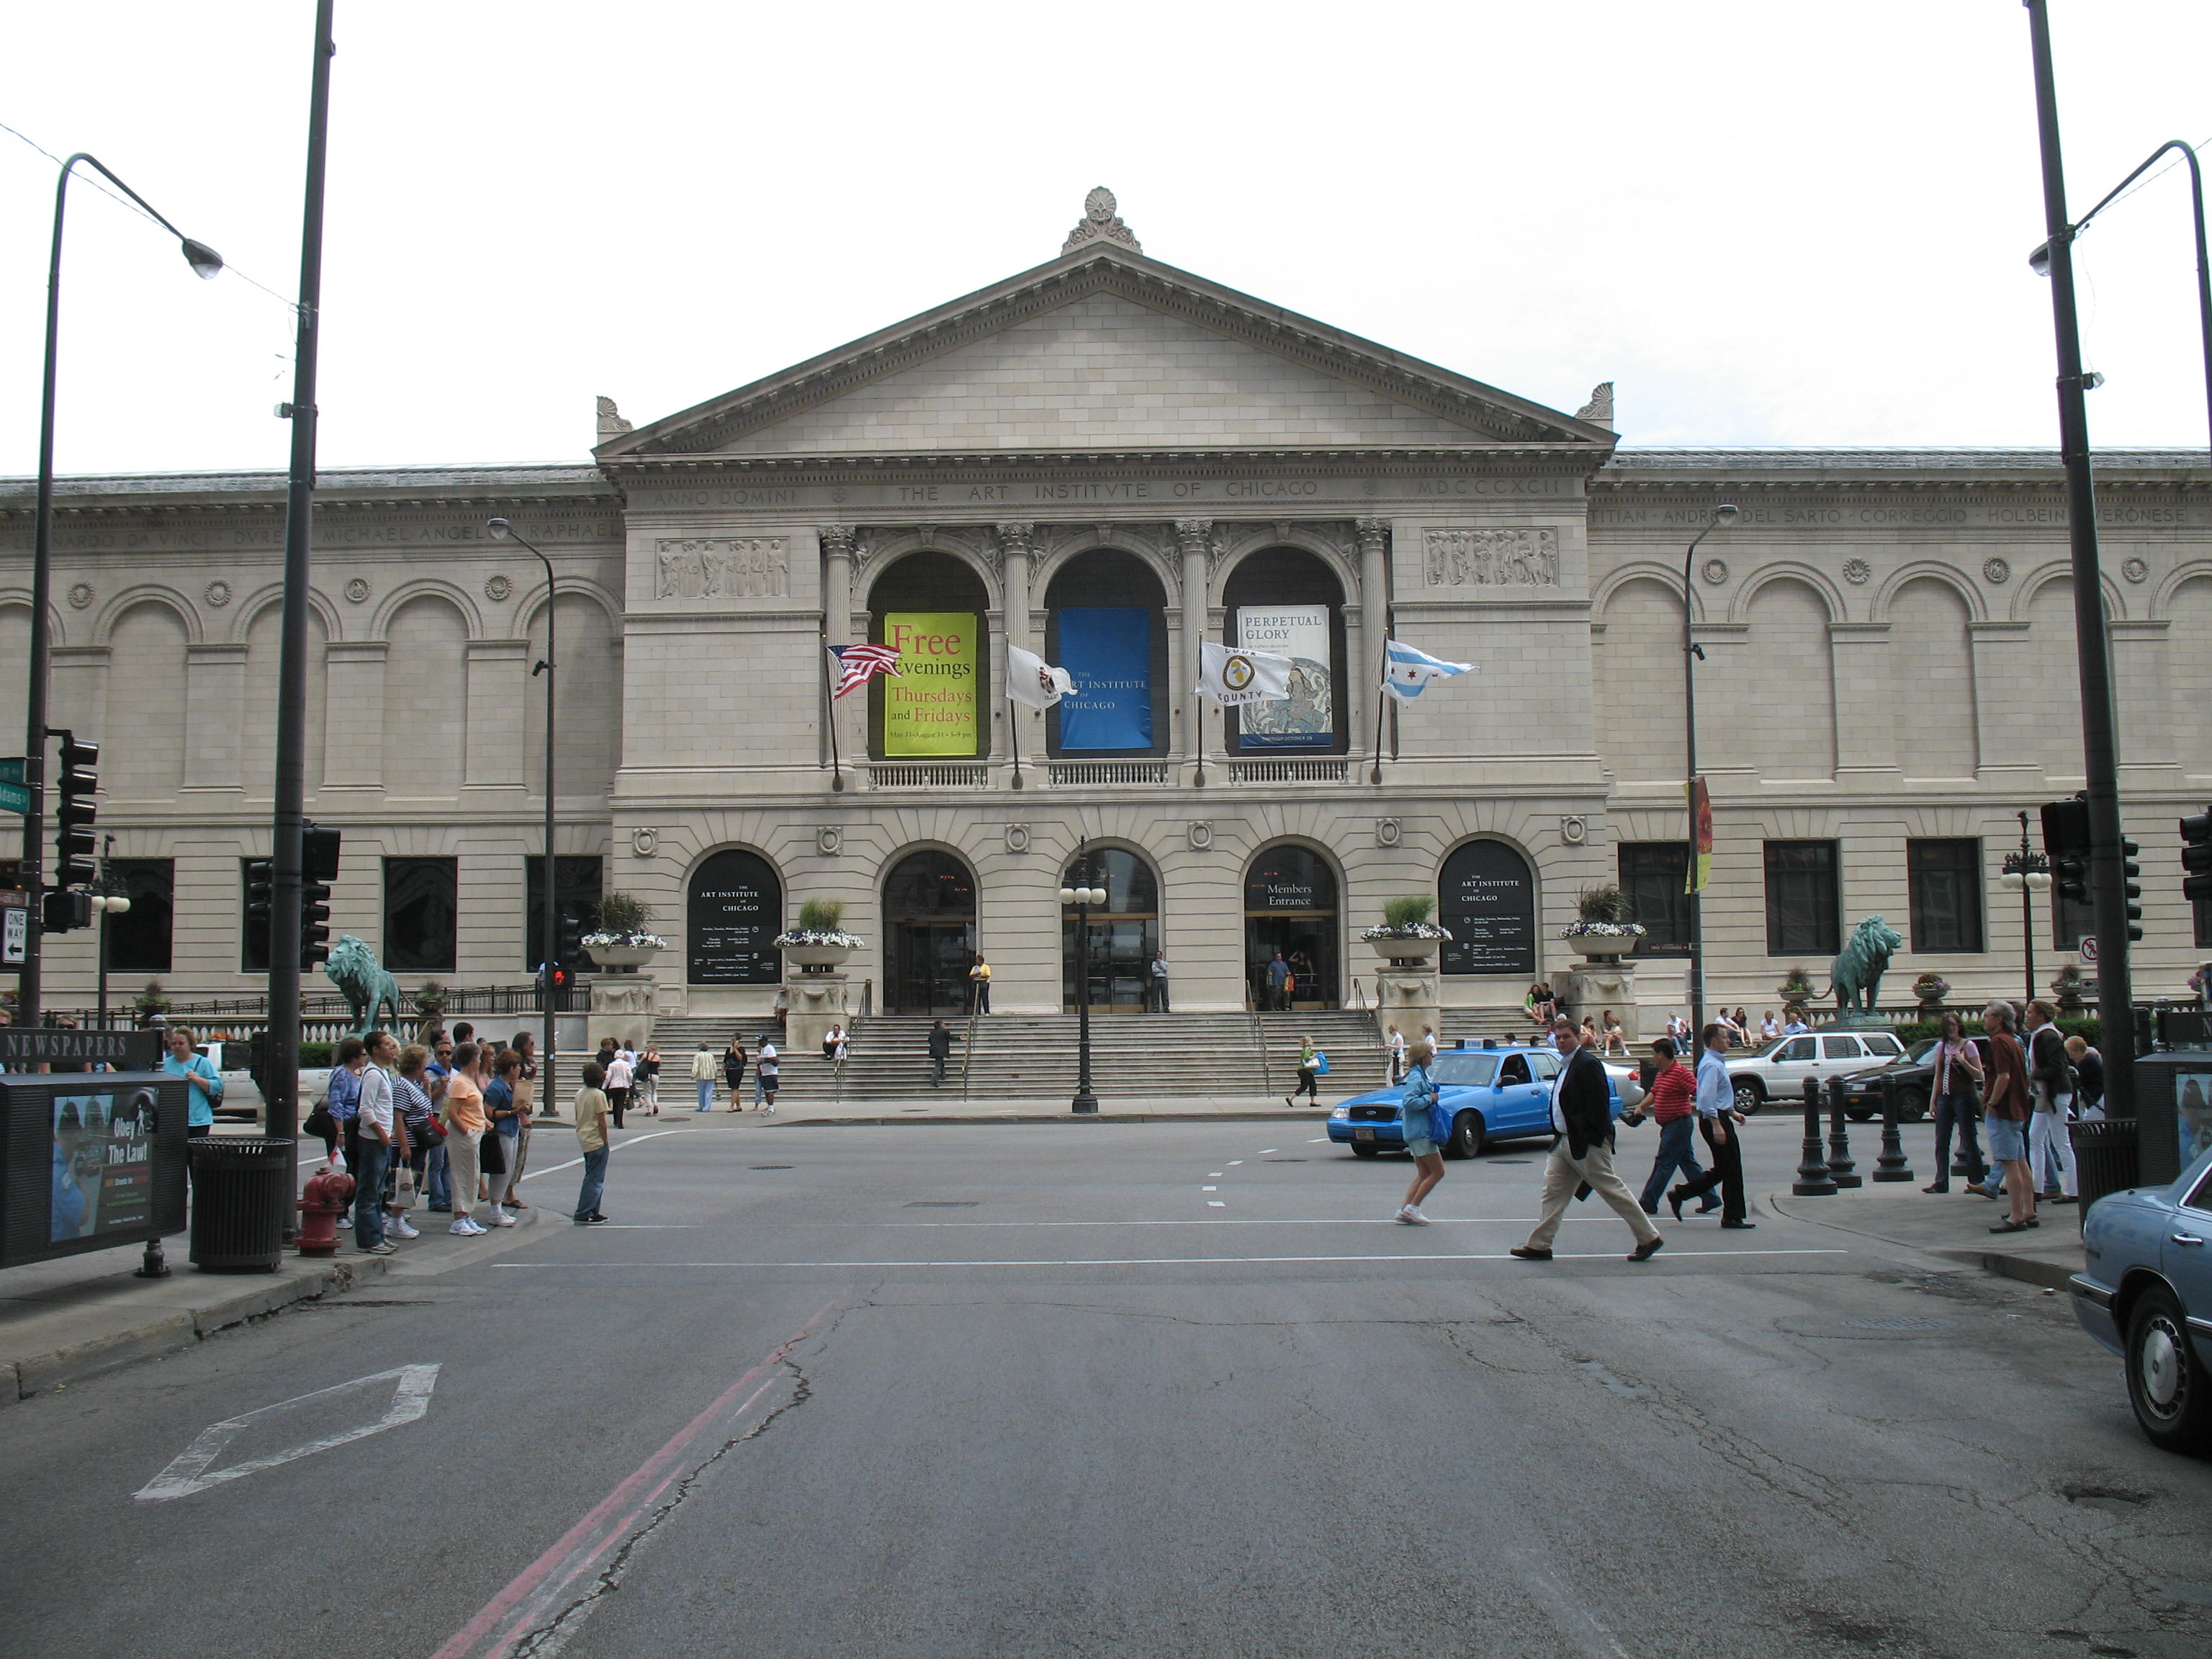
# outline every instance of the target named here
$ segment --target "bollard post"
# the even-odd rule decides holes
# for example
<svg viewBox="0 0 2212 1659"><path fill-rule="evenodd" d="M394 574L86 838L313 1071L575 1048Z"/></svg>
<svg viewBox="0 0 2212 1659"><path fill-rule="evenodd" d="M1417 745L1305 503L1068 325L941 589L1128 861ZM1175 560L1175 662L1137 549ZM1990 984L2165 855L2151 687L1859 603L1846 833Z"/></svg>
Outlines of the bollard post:
<svg viewBox="0 0 2212 1659"><path fill-rule="evenodd" d="M1856 1164L1850 1152L1843 1096L1843 1082L1838 1077L1828 1079L1830 1113L1828 1167L1830 1176L1838 1188L1862 1187L1863 1179L1856 1172Z"/></svg>
<svg viewBox="0 0 2212 1659"><path fill-rule="evenodd" d="M160 1279L172 1276L172 1271L167 1263L162 1240L158 1237L146 1240L142 1254L142 1263L131 1276L145 1279Z"/></svg>
<svg viewBox="0 0 2212 1659"><path fill-rule="evenodd" d="M1800 1196L1833 1196L1838 1191L1823 1154L1818 1081L1807 1078L1803 1086L1804 1116L1802 1158L1791 1193Z"/></svg>
<svg viewBox="0 0 2212 1659"><path fill-rule="evenodd" d="M1902 1147L1898 1119L1895 1079L1885 1073L1877 1078L1882 1101L1881 1149L1872 1178L1876 1182L1911 1182L1915 1177Z"/></svg>

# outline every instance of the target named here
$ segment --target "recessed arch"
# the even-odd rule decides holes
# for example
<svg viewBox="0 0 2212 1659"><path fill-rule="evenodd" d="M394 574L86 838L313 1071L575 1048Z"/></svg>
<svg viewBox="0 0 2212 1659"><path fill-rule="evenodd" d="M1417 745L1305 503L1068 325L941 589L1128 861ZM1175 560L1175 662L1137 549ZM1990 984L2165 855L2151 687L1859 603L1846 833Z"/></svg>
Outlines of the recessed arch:
<svg viewBox="0 0 2212 1659"><path fill-rule="evenodd" d="M1298 838L1282 838L1263 844L1245 864L1243 877L1246 971L1252 1006L1259 1008L1335 1007L1340 1001L1342 872L1331 853L1317 843ZM1279 956L1292 982L1288 997L1282 994L1282 975L1275 969Z"/></svg>
<svg viewBox="0 0 2212 1659"><path fill-rule="evenodd" d="M1875 597L1869 620L1880 623L1891 623L1897 598L1911 583L1925 580L1937 582L1952 589L1960 599L1971 621L1988 620L1988 610L1982 593L1955 565L1936 560L1916 560L1899 568L1887 577Z"/></svg>
<svg viewBox="0 0 2212 1659"><path fill-rule="evenodd" d="M2054 560L2020 576L2014 584L2015 588L2009 619L2025 622L2043 589L2056 581L2071 581L2073 570L2069 561ZM2109 572L2105 572L2101 582L2108 622L2126 619L2129 611L2120 588L2112 580Z"/></svg>
<svg viewBox="0 0 2212 1659"><path fill-rule="evenodd" d="M990 754L994 713L988 626L994 596L985 576L965 554L933 546L908 551L878 570L867 589L868 642L891 646L901 653L898 677L877 676L867 685L870 755L876 759L981 759Z"/></svg>
<svg viewBox="0 0 2212 1659"><path fill-rule="evenodd" d="M1597 747L1613 778L1620 782L1680 780L1686 773L1686 733L1680 698L1683 653L1680 580L1670 581L1657 568L1647 566L1607 585L1605 599L1593 608L1602 634L1592 633L1592 672Z"/></svg>
<svg viewBox="0 0 2212 1659"><path fill-rule="evenodd" d="M1803 584L1820 598L1830 623L1845 620L1847 606L1843 592L1825 572L1802 562L1787 560L1759 565L1739 585L1732 597L1728 621L1735 623L1747 622L1753 604L1761 591L1778 581L1795 580Z"/></svg>
<svg viewBox="0 0 2212 1659"><path fill-rule="evenodd" d="M1438 969L1445 975L1466 976L1491 975L1534 979L1539 969L1538 923L1540 908L1534 860L1519 842L1496 834L1480 834L1460 840L1438 861L1438 922L1454 937L1441 947Z"/></svg>
<svg viewBox="0 0 2212 1659"><path fill-rule="evenodd" d="M393 621L402 611L426 598L436 598L451 605L460 615L467 640L484 637L482 616L474 596L461 585L436 577L416 577L403 583L382 598L373 613L368 639L388 639Z"/></svg>
<svg viewBox="0 0 2212 1659"><path fill-rule="evenodd" d="M1291 657L1294 663L1287 698L1223 710L1223 729L1227 750L1234 755L1347 754L1350 742L1349 657L1346 612L1351 592L1340 568L1322 554L1273 538L1237 562L1222 585L1224 616L1222 644L1245 646Z"/></svg>
<svg viewBox="0 0 2212 1659"><path fill-rule="evenodd" d="M1081 854L1070 854L1061 866L1061 886L1088 885L1105 890L1105 903L1088 908L1090 1005L1096 1011L1142 1012L1150 1006L1150 964L1159 946L1161 883L1157 867L1143 850L1119 841L1090 844ZM1079 963L1077 908L1071 904L1061 908L1062 1003L1071 1012L1076 1007Z"/></svg>
<svg viewBox="0 0 2212 1659"><path fill-rule="evenodd" d="M200 618L189 599L173 589L159 584L140 583L121 590L103 606L94 623L91 642L96 646L111 645L115 627L129 611L143 605L155 605L175 615L188 645L202 642Z"/></svg>
<svg viewBox="0 0 2212 1659"><path fill-rule="evenodd" d="M963 855L945 847L931 844L907 846L886 861L880 884L884 957L884 1007L885 1012L951 1016L965 1012L969 1004L970 972L977 959L977 883L974 869Z"/></svg>
<svg viewBox="0 0 2212 1659"><path fill-rule="evenodd" d="M1637 580L1656 582L1678 604L1683 592L1680 568L1659 560L1638 559L1619 565L1603 577L1592 590L1592 611L1601 613L1615 592ZM1692 621L1705 621L1708 611L1703 599L1693 588L1691 596Z"/></svg>
<svg viewBox="0 0 2212 1659"><path fill-rule="evenodd" d="M686 979L690 984L727 986L775 985L781 979L781 958L772 941L782 931L783 883L780 870L763 850L742 844L724 844L701 855L686 876Z"/></svg>
<svg viewBox="0 0 2212 1659"><path fill-rule="evenodd" d="M1162 755L1167 753L1171 702L1166 621L1167 591L1155 569L1143 556L1117 546L1100 545L1061 562L1042 590L1047 617L1043 651L1048 661L1067 668L1078 694L1044 713L1048 750L1054 756Z"/></svg>
<svg viewBox="0 0 2212 1659"><path fill-rule="evenodd" d="M185 779L187 653L193 636L189 620L171 593L149 587L113 615L103 617L100 633L107 648L110 715L104 732L78 732L101 744L101 787L112 799L173 805Z"/></svg>
<svg viewBox="0 0 2212 1659"><path fill-rule="evenodd" d="M281 606L284 591L281 581L266 584L235 604L229 637L232 643L247 643L248 635L264 611ZM311 587L307 597L309 611L322 621L326 641L342 641L345 636L340 613L325 593Z"/></svg>

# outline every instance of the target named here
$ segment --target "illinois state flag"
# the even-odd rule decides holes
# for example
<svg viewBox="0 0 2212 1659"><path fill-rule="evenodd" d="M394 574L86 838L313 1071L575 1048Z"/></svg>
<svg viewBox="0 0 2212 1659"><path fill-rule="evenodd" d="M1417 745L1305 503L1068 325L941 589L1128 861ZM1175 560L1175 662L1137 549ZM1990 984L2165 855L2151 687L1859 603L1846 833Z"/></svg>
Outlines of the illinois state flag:
<svg viewBox="0 0 2212 1659"><path fill-rule="evenodd" d="M1389 641L1386 646L1384 690L1401 702L1410 702L1419 696L1432 680L1473 672L1474 665L1445 661L1400 641Z"/></svg>
<svg viewBox="0 0 2212 1659"><path fill-rule="evenodd" d="M1007 663L1006 695L1013 702L1040 709L1051 707L1075 691L1072 678L1066 669L1045 664L1040 656L1009 642L1006 647Z"/></svg>
<svg viewBox="0 0 2212 1659"><path fill-rule="evenodd" d="M1201 678L1194 690L1226 708L1255 702L1283 701L1289 696L1289 676L1294 665L1288 656L1232 647L1209 641L1201 642Z"/></svg>

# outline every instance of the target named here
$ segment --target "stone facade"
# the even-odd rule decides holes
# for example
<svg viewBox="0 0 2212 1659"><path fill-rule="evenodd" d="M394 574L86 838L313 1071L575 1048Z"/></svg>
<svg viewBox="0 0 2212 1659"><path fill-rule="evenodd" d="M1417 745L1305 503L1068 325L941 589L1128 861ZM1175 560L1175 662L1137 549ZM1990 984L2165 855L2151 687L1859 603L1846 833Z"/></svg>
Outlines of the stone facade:
<svg viewBox="0 0 2212 1659"><path fill-rule="evenodd" d="M1136 854L1152 874L1177 1008L1243 1007L1255 971L1245 882L1263 854L1306 848L1337 888L1327 933L1337 1000L1372 1000L1376 963L1356 936L1393 895L1434 890L1448 855L1471 840L1501 841L1527 860L1534 906L1535 971L1442 975L1446 1019L1517 1005L1528 980L1576 960L1558 938L1583 885L1614 878L1620 844L1680 842L1682 552L1720 500L1743 510L1695 559L1701 763L1715 793L1718 846L1705 911L1712 996L1760 1012L1802 952L1768 953L1765 842L1835 842L1842 927L1878 910L1911 933L1907 841L1975 842L1983 948L1900 955L1885 1001L1933 966L1967 996L2021 989L2020 909L1994 878L2026 809L2081 787L2063 489L2051 453L1615 451L1608 398L1569 416L1290 313L1145 257L1125 229L1077 237L1054 261L705 405L634 429L602 398L595 465L325 474L317 503L309 811L346 834L333 925L380 944L385 858L458 860L457 956L448 983L523 980L524 858L540 850L544 586L536 561L483 530L502 515L558 568L560 853L603 860L605 884L655 904L672 948L657 963L664 1012L765 1012L773 983L686 982L690 893L709 854L744 848L775 872L782 926L805 897L837 897L869 945L845 970L878 1008L905 973L884 882L917 850L957 859L1002 1011L1061 1006L1061 876L1079 841ZM266 850L283 481L249 475L70 479L58 495L53 720L104 743L102 822L118 855L175 860L173 994L241 994L240 860ZM2099 457L2127 815L2147 872L2140 992L2178 994L2199 952L2179 886L2174 820L2212 794L2212 475L2198 453ZM1050 594L1112 556L1137 562L1169 665L1149 751L1053 754L1050 721L1003 698L1004 646L1045 650L1060 619ZM865 696L829 703L821 644L865 641L918 555L967 592L988 641L980 753L933 761L873 755ZM1222 711L1192 698L1200 638L1233 639L1241 568L1319 583L1340 638L1336 742L1282 754L1231 749ZM27 626L28 487L0 487L0 647L20 664ZM1479 670L1378 721L1375 667L1388 635ZM50 994L64 1004L90 988L90 935L49 940ZM1646 1019L1683 996L1678 959L1642 966ZM2039 900L2039 978L2064 962ZM21 681L0 685L0 720L21 718Z"/></svg>

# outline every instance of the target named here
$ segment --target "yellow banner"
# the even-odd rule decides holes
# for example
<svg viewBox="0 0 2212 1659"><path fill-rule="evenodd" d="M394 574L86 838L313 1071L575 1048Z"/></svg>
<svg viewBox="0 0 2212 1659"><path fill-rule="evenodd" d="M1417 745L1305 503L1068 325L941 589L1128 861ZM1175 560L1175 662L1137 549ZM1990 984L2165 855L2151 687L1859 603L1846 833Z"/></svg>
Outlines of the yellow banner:
<svg viewBox="0 0 2212 1659"><path fill-rule="evenodd" d="M978 756L981 617L973 613L886 612L883 620L883 642L898 653L898 676L883 678L884 751L888 757Z"/></svg>

